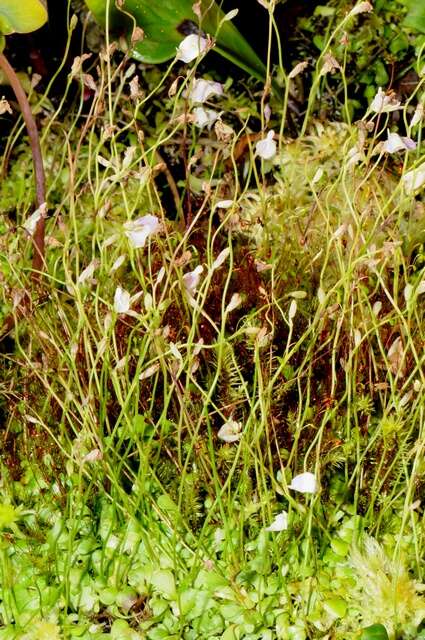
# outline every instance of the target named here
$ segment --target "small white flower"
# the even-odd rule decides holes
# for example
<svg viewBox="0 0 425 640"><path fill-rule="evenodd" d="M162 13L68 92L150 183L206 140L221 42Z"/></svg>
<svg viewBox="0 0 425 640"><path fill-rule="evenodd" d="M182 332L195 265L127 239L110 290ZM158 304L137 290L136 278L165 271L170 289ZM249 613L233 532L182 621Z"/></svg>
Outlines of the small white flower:
<svg viewBox="0 0 425 640"><path fill-rule="evenodd" d="M116 289L114 297L114 309L116 313L127 313L130 308L130 293L126 291L119 286Z"/></svg>
<svg viewBox="0 0 425 640"><path fill-rule="evenodd" d="M374 98L370 106L371 111L378 113L386 113L394 111L401 109L401 103L395 99L394 95L387 95L380 87L377 93Z"/></svg>
<svg viewBox="0 0 425 640"><path fill-rule="evenodd" d="M201 54L206 51L208 45L208 41L203 37L197 34L191 34L184 38L177 49L176 59L188 63L195 59Z"/></svg>
<svg viewBox="0 0 425 640"><path fill-rule="evenodd" d="M92 278L95 270L96 270L99 265L99 260L95 259L89 263L89 264L80 274L77 281L80 285L81 284L88 280Z"/></svg>
<svg viewBox="0 0 425 640"><path fill-rule="evenodd" d="M407 137L402 137L397 133L387 131L387 140L383 143L382 148L383 151L389 153L393 153L404 150L411 150L416 148L416 143L411 139Z"/></svg>
<svg viewBox="0 0 425 640"><path fill-rule="evenodd" d="M288 514L286 511L282 511L281 513L277 515L273 521L265 530L271 532L279 532L288 529Z"/></svg>
<svg viewBox="0 0 425 640"><path fill-rule="evenodd" d="M206 126L210 129L219 117L220 114L216 111L212 109L206 109L202 107L196 107L193 111L195 125L201 128Z"/></svg>
<svg viewBox="0 0 425 640"><path fill-rule="evenodd" d="M410 123L410 127L414 127L422 121L424 117L424 104L422 103L418 103Z"/></svg>
<svg viewBox="0 0 425 640"><path fill-rule="evenodd" d="M183 283L186 291L189 295L193 295L195 293L200 281L200 277L203 270L203 265L198 265L193 271L186 273L183 277Z"/></svg>
<svg viewBox="0 0 425 640"><path fill-rule="evenodd" d="M214 261L212 265L212 270L215 270L222 266L222 265L226 260L230 253L230 249L231 248L227 247L226 248L222 250Z"/></svg>
<svg viewBox="0 0 425 640"><path fill-rule="evenodd" d="M82 462L85 463L93 463L103 459L103 455L100 449L96 448L88 453L82 458Z"/></svg>
<svg viewBox="0 0 425 640"><path fill-rule="evenodd" d="M223 95L223 86L221 83L200 78L194 81L189 94L189 98L192 103L202 104L208 100L212 95L216 95L220 96Z"/></svg>
<svg viewBox="0 0 425 640"><path fill-rule="evenodd" d="M125 261L126 256L124 255L120 255L114 262L111 268L111 273L119 269Z"/></svg>
<svg viewBox="0 0 425 640"><path fill-rule="evenodd" d="M148 238L157 233L162 229L162 225L157 216L148 214L133 221L128 222L124 224L125 233L134 248L140 248L144 247Z"/></svg>
<svg viewBox="0 0 425 640"><path fill-rule="evenodd" d="M240 305L242 301L242 296L238 293L234 293L225 309L225 313L227 314L231 312L235 309Z"/></svg>
<svg viewBox="0 0 425 640"><path fill-rule="evenodd" d="M406 193L411 194L413 193L421 187L422 187L425 182L425 163L424 163L404 174L401 179L402 183L404 186Z"/></svg>
<svg viewBox="0 0 425 640"><path fill-rule="evenodd" d="M217 208L226 209L231 207L234 203L234 201L229 199L224 199L226 200L221 200L217 202L216 201L215 207Z"/></svg>
<svg viewBox="0 0 425 640"><path fill-rule="evenodd" d="M266 137L256 143L256 154L260 157L265 160L269 160L273 158L276 154L277 150L277 146L274 140L274 131L270 130Z"/></svg>
<svg viewBox="0 0 425 640"><path fill-rule="evenodd" d="M288 488L303 493L316 493L318 489L317 485L317 481L315 475L310 472L304 472L294 477L290 485L288 485Z"/></svg>
<svg viewBox="0 0 425 640"><path fill-rule="evenodd" d="M226 422L223 425L218 432L218 438L228 443L232 443L238 441L242 435L241 431L242 427L241 423L230 419Z"/></svg>
<svg viewBox="0 0 425 640"><path fill-rule="evenodd" d="M33 235L36 229L38 223L41 218L46 216L47 208L46 203L43 203L40 207L36 209L33 213L25 222L23 226L27 232L31 235Z"/></svg>

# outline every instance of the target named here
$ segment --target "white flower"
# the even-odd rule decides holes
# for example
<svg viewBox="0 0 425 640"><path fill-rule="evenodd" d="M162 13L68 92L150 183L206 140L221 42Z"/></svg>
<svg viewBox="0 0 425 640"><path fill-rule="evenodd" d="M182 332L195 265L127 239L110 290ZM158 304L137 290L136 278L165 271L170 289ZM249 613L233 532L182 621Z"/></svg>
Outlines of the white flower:
<svg viewBox="0 0 425 640"><path fill-rule="evenodd" d="M215 207L218 208L225 209L229 208L234 204L234 200L226 199L225 200L221 200L217 202L216 201Z"/></svg>
<svg viewBox="0 0 425 640"><path fill-rule="evenodd" d="M392 132L387 131L387 140L383 143L382 148L383 151L389 153L393 153L404 150L411 150L416 148L416 143L411 139L407 137L401 137L399 134Z"/></svg>
<svg viewBox="0 0 425 640"><path fill-rule="evenodd" d="M317 486L317 482L316 478L314 474L310 472L305 472L298 475L293 478L291 484L287 487L293 490L303 493L316 493L318 489Z"/></svg>
<svg viewBox="0 0 425 640"><path fill-rule="evenodd" d="M212 265L212 270L218 269L225 262L227 258L230 254L230 249L231 248L227 247L226 248L222 250L214 261Z"/></svg>
<svg viewBox="0 0 425 640"><path fill-rule="evenodd" d="M241 423L235 421L231 419L225 422L218 432L218 438L228 443L232 443L238 441L242 435L241 431L242 427Z"/></svg>
<svg viewBox="0 0 425 640"><path fill-rule="evenodd" d="M196 107L193 111L194 118L194 122L198 127L202 128L207 125L209 130L219 117L220 114L216 111L211 109L205 109L202 107Z"/></svg>
<svg viewBox="0 0 425 640"><path fill-rule="evenodd" d="M90 279L93 277L94 272L99 265L99 260L95 259L89 263L89 264L80 274L77 281L80 285L81 284Z"/></svg>
<svg viewBox="0 0 425 640"><path fill-rule="evenodd" d="M195 59L208 48L208 41L200 35L196 34L190 34L181 42L177 50L176 59L188 63Z"/></svg>
<svg viewBox="0 0 425 640"><path fill-rule="evenodd" d="M263 159L266 160L272 159L276 154L277 150L277 146L274 140L274 131L270 130L265 138L257 142L256 147L256 154Z"/></svg>
<svg viewBox="0 0 425 640"><path fill-rule="evenodd" d="M189 98L192 103L203 103L207 101L212 95L216 95L220 96L223 95L223 86L221 83L200 78L194 81L189 94Z"/></svg>
<svg viewBox="0 0 425 640"><path fill-rule="evenodd" d="M410 127L413 127L420 123L423 119L424 115L424 105L421 103L419 103L416 108L410 123Z"/></svg>
<svg viewBox="0 0 425 640"><path fill-rule="evenodd" d="M282 511L281 513L277 515L273 521L265 530L271 532L277 532L289 529L288 528L288 514L286 511Z"/></svg>
<svg viewBox="0 0 425 640"><path fill-rule="evenodd" d="M425 182L425 163L422 164L404 174L401 179L402 183L404 186L406 193L411 194L421 187Z"/></svg>
<svg viewBox="0 0 425 640"><path fill-rule="evenodd" d="M130 308L130 293L126 291L119 286L116 289L114 297L114 309L116 313L127 313Z"/></svg>
<svg viewBox="0 0 425 640"><path fill-rule="evenodd" d="M23 226L27 232L31 235L33 235L36 229L38 223L41 218L46 216L47 208L47 204L43 203L40 207L36 209L33 213L25 222Z"/></svg>
<svg viewBox="0 0 425 640"><path fill-rule="evenodd" d="M189 295L193 295L195 293L200 281L200 276L203 270L203 265L198 265L193 271L186 273L183 277L183 281L186 291Z"/></svg>
<svg viewBox="0 0 425 640"><path fill-rule="evenodd" d="M242 298L240 294L238 293L234 293L225 309L225 313L227 314L229 313L238 307L242 302Z"/></svg>
<svg viewBox="0 0 425 640"><path fill-rule="evenodd" d="M124 224L125 233L134 248L139 248L144 247L148 238L161 230L162 225L157 216L148 214L133 221L128 222Z"/></svg>
<svg viewBox="0 0 425 640"><path fill-rule="evenodd" d="M392 95L387 95L380 87L377 93L374 98L370 106L371 111L378 113L386 113L394 111L401 109L401 103L395 100L395 97Z"/></svg>

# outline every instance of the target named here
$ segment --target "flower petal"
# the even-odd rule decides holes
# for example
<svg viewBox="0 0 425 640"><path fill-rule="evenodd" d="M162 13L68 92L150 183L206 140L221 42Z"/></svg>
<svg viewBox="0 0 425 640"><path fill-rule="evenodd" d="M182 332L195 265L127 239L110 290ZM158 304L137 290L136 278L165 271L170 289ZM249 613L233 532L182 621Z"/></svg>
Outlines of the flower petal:
<svg viewBox="0 0 425 640"><path fill-rule="evenodd" d="M162 229L162 225L157 216L148 214L133 221L128 222L124 224L125 233L134 248L139 248L144 247L148 238L157 233Z"/></svg>
<svg viewBox="0 0 425 640"><path fill-rule="evenodd" d="M257 142L256 147L256 154L261 158L265 160L269 160L273 158L276 154L277 150L277 146L274 140L274 131L270 130L265 138Z"/></svg>
<svg viewBox="0 0 425 640"><path fill-rule="evenodd" d="M221 83L200 78L194 81L188 96L191 102L201 104L207 101L212 95L216 95L220 96L223 95L223 86Z"/></svg>
<svg viewBox="0 0 425 640"><path fill-rule="evenodd" d="M116 289L114 297L114 310L118 313L125 313L129 311L130 307L130 294L119 286Z"/></svg>
<svg viewBox="0 0 425 640"><path fill-rule="evenodd" d="M288 485L288 488L303 493L316 493L318 489L317 485L317 481L315 475L310 472L304 472L294 477L290 485Z"/></svg>
<svg viewBox="0 0 425 640"><path fill-rule="evenodd" d="M269 526L265 528L266 531L273 532L277 532L289 529L288 528L288 514L286 511L282 511L281 513L277 515L273 521Z"/></svg>
<svg viewBox="0 0 425 640"><path fill-rule="evenodd" d="M228 443L232 443L237 441L241 438L242 434L242 427L241 423L230 419L222 425L217 434L218 438Z"/></svg>
<svg viewBox="0 0 425 640"><path fill-rule="evenodd" d="M208 44L207 40L203 37L197 34L191 34L184 38L177 49L176 58L186 63L188 63L195 59L202 53L207 49Z"/></svg>

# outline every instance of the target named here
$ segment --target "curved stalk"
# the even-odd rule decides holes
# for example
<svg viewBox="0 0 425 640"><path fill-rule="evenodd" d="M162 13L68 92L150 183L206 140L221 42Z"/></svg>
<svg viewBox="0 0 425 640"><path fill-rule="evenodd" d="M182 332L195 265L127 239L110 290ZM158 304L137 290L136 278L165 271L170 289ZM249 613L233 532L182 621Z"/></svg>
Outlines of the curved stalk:
<svg viewBox="0 0 425 640"><path fill-rule="evenodd" d="M0 69L2 69L9 81L20 107L30 141L35 175L37 205L39 208L45 205L46 200L45 191L45 176L38 131L27 96L22 86L16 73L2 52L0 54ZM43 270L45 250L45 221L43 213L37 223L33 236L34 252L32 264L33 270L33 280L37 281L39 277L39 272Z"/></svg>

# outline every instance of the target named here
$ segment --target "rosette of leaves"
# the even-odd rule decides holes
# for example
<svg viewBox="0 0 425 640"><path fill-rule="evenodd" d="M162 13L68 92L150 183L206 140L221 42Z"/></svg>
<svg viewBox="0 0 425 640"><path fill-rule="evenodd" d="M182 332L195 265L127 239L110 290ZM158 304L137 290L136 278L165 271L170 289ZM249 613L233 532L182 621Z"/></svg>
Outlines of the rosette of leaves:
<svg viewBox="0 0 425 640"><path fill-rule="evenodd" d="M261 60L249 44L215 2L211 0L201 0L197 4L196 15L194 11L194 0L162 0L156 3L149 0L86 0L86 4L97 20L104 28L108 27L113 34L124 35L130 43L136 26L143 30L143 37L136 42L131 43L131 52L133 57L145 63L156 64L172 59L176 54L176 49L184 37L192 33L207 34L217 39L214 50L258 79L265 80L266 68Z"/></svg>

